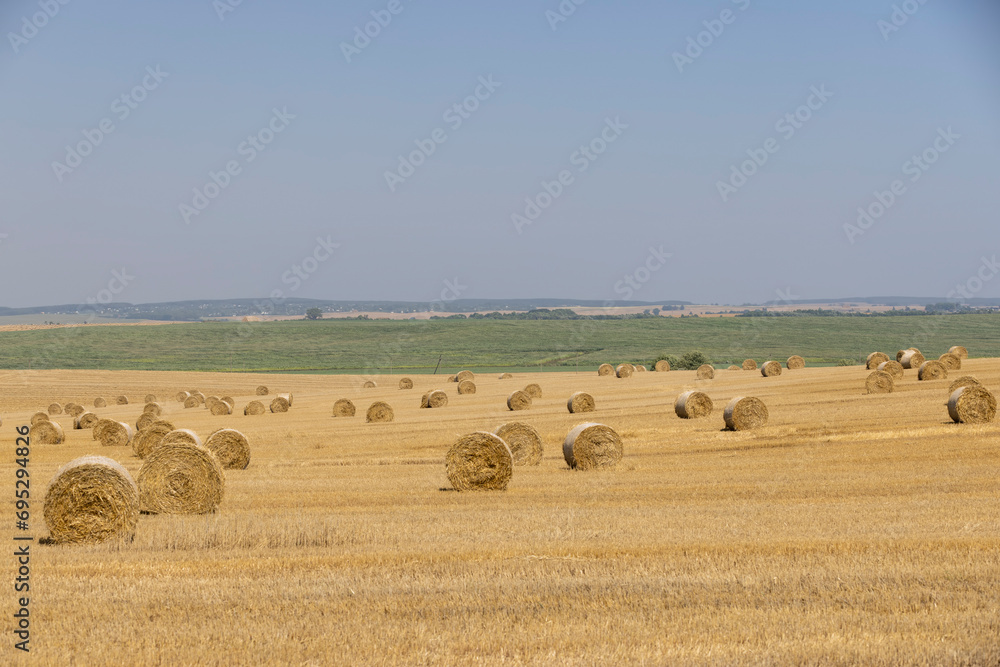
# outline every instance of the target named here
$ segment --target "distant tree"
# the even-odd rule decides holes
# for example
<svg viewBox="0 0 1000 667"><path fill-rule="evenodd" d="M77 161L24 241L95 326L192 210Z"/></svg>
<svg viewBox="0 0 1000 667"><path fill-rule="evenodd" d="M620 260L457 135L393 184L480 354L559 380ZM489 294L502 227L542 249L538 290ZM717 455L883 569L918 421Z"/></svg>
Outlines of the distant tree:
<svg viewBox="0 0 1000 667"><path fill-rule="evenodd" d="M696 370L701 366L708 363L708 359L701 351L691 351L682 355L676 367L682 370Z"/></svg>
<svg viewBox="0 0 1000 667"><path fill-rule="evenodd" d="M652 312L655 316L659 316L661 311L659 308L654 308L653 310L652 308Z"/></svg>
<svg viewBox="0 0 1000 667"><path fill-rule="evenodd" d="M672 355L665 354L661 354L652 361L649 366L650 370L655 370L655 366L658 361L662 360L666 360L669 364L671 369L679 369L680 360L676 356Z"/></svg>
<svg viewBox="0 0 1000 667"><path fill-rule="evenodd" d="M312 320L316 320L321 319L323 314L321 309L316 307L308 308L305 315L307 319Z"/></svg>

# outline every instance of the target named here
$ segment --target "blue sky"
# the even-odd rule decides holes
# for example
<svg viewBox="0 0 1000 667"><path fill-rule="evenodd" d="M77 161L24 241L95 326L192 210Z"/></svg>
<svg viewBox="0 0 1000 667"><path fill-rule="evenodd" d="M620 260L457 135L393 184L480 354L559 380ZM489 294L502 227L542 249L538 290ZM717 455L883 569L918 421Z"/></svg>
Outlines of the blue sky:
<svg viewBox="0 0 1000 667"><path fill-rule="evenodd" d="M333 299L437 300L447 280L466 298L551 297L744 303L775 299L778 292L806 299L888 294L944 297L1000 250L1000 47L995 39L1000 13L994 2L972 1L794 3L765 1L562 3L567 20L554 22L560 2L264 2L247 0L223 13L211 0L147 3L73 0L65 5L10 1L0 6L0 76L4 99L0 112L0 306L84 302L125 270L121 301L287 296ZM345 57L343 45L378 16L386 23L366 45ZM400 166L419 146L434 147L411 172ZM1000 298L999 280L984 282L975 296ZM69 171L67 148L81 145L88 153ZM877 213L883 211L859 227L859 208ZM909 162L926 151L933 165Z"/></svg>

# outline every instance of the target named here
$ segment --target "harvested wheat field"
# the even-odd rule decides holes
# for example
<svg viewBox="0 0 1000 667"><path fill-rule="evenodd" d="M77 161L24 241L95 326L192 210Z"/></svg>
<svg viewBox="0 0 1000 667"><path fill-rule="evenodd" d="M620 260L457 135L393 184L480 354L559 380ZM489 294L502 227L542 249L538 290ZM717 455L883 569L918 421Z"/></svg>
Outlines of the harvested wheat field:
<svg viewBox="0 0 1000 667"><path fill-rule="evenodd" d="M224 470L224 492L215 514L141 514L131 543L38 544L48 533L42 516L43 491L58 469L83 455L101 455L117 461L137 481L142 463L128 446L103 446L64 413L49 417L64 428L64 443L31 446L31 664L386 664L391 665L578 664L997 664L1000 660L1000 423L958 424L948 416L949 382L921 382L909 371L889 394L866 394L867 369L809 367L766 379L759 373L719 373L711 383L697 382L695 370L636 374L628 382L611 382L594 372L546 373L540 380L546 392L516 418L537 430L545 446L540 465L514 466L506 491L455 492L444 464L450 448L467 433L492 432L512 418L506 402L512 388L494 374L477 374L476 391L440 410L422 410L415 398L399 399L399 376L374 376L375 388L361 389L358 376L69 371L26 371L0 390L3 444L14 450L15 429L54 401L89 404L95 396L172 396L191 387L247 405L263 383L300 396L292 410L249 417L164 401L162 418L205 439L218 428L238 429L250 442L250 466ZM673 403L679 394L696 386L721 407L737 396L756 396L768 406L767 425L751 431L726 431L721 409L697 420L677 418ZM583 422L603 423L620 434L624 456L614 469L570 470L562 443ZM332 417L330 405L344 397L365 408L377 400L391 404L395 419L387 424ZM1000 393L1000 360L969 359L961 367L995 394ZM134 424L144 407L136 402L93 409L101 419ZM584 415L568 414L565 398L580 390L593 395L597 409ZM441 388L443 376L410 375L416 395ZM13 489L13 455L0 462L0 475ZM6 494L4 521L12 528L14 507ZM13 558L6 558L8 582L13 579Z"/></svg>

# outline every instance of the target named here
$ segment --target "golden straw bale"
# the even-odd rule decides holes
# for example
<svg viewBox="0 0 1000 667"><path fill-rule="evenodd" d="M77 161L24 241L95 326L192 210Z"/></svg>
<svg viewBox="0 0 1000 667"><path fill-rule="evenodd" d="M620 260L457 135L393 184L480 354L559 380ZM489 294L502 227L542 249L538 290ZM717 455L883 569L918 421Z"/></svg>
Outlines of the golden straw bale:
<svg viewBox="0 0 1000 667"><path fill-rule="evenodd" d="M126 469L114 460L99 456L85 456L71 461L57 470L44 493L43 515L52 543L99 543L114 539L129 541L134 537L139 514L139 497L138 486Z"/></svg>

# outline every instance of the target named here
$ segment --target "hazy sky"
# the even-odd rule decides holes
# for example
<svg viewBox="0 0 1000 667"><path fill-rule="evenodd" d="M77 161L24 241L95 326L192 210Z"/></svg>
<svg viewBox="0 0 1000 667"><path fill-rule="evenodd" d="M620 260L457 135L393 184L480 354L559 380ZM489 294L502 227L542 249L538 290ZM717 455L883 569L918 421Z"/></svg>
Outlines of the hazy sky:
<svg viewBox="0 0 1000 667"><path fill-rule="evenodd" d="M979 297L1000 297L1000 280L981 264L1000 252L1000 3L968 0L785 2L757 0L677 2L575 0L294 2L179 0L175 2L11 0L0 3L0 287L0 306L80 303L111 286L121 302L284 295L327 299L402 299L554 297L741 303L787 297L816 298L882 294L946 297L960 283ZM859 223L859 206L874 214Z"/></svg>

